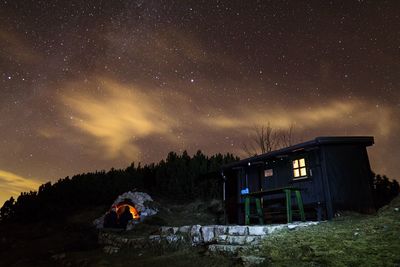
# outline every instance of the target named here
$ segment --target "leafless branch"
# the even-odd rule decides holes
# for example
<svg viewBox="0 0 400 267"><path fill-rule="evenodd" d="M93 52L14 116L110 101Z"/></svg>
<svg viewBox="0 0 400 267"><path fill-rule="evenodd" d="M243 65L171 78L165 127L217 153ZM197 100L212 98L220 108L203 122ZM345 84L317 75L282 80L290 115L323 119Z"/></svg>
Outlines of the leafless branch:
<svg viewBox="0 0 400 267"><path fill-rule="evenodd" d="M243 150L247 155L252 156L269 152L280 148L289 146L293 145L293 140L294 124L291 124L288 129L280 130L274 130L269 121L266 125L257 125L253 126L253 133L250 137L250 141L243 143Z"/></svg>

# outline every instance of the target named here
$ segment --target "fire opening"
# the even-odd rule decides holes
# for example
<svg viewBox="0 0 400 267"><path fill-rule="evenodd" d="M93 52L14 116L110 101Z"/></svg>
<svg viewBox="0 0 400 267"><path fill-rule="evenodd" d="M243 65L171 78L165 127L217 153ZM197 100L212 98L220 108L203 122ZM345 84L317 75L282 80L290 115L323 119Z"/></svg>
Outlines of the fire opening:
<svg viewBox="0 0 400 267"><path fill-rule="evenodd" d="M129 207L130 212L132 215L134 220L139 220L140 218L139 212L137 210L134 206L126 203L120 203L115 206L118 217L120 217L123 212L124 212L125 208L125 207Z"/></svg>

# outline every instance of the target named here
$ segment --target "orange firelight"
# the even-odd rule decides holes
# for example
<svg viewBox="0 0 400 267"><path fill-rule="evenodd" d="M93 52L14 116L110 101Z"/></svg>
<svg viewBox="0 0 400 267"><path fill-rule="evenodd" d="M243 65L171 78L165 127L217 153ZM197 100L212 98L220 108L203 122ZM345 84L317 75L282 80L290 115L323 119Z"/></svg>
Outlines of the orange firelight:
<svg viewBox="0 0 400 267"><path fill-rule="evenodd" d="M139 212L138 212L136 208L131 205L123 203L122 203L115 206L118 217L122 214L125 209L126 206L128 206L131 214L132 214L134 220L139 220L140 218Z"/></svg>

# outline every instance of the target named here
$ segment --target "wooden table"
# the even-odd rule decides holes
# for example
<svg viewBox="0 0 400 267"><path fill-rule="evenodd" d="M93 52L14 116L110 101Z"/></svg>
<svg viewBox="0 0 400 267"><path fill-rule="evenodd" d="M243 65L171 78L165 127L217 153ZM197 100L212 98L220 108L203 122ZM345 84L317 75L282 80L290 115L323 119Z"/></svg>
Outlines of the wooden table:
<svg viewBox="0 0 400 267"><path fill-rule="evenodd" d="M305 216L301 192L302 189L293 187L283 187L267 190L253 192L243 195L245 202L245 223L246 225L250 224L250 218L254 217L258 219L260 224L263 224L263 213L261 207L261 198L268 195L281 194L285 194L286 204L287 222L291 224L293 215L291 198L293 191L295 194L297 203L302 221L305 221ZM250 204L252 199L254 199L256 204L257 214L253 216L250 212Z"/></svg>

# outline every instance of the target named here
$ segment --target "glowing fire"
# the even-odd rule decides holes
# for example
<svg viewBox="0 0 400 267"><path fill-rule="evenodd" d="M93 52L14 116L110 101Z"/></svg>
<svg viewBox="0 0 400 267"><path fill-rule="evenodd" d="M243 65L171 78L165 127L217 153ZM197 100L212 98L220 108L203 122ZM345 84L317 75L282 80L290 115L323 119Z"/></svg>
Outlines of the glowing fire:
<svg viewBox="0 0 400 267"><path fill-rule="evenodd" d="M125 209L126 206L128 206L131 214L132 214L134 220L139 220L140 218L140 216L136 208L131 205L127 204L123 203L125 204L118 204L116 207L116 211L118 215L118 217L122 214Z"/></svg>

